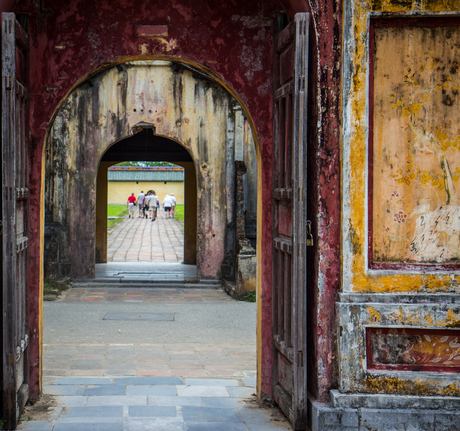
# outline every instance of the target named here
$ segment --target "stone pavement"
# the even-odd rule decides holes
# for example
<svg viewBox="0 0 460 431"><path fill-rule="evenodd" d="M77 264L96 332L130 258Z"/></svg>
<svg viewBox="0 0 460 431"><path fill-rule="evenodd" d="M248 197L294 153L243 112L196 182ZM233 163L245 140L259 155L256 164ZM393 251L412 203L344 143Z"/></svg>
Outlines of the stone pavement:
<svg viewBox="0 0 460 431"><path fill-rule="evenodd" d="M255 378L229 379L201 379L170 377L152 377L148 378L132 377L96 377L63 378L55 378L51 385L45 386L44 391L54 401L55 406L50 409L48 420L25 421L20 425L19 430L38 431L226 431L279 431L291 429L279 411L271 409L262 409L254 400ZM30 407L25 414L34 414Z"/></svg>
<svg viewBox="0 0 460 431"><path fill-rule="evenodd" d="M183 224L174 219L166 219L164 211L160 208L158 212L157 220L153 222L150 219L138 218L138 210L133 220L126 216L123 222L118 223L108 234L108 251L107 256L108 262L183 262Z"/></svg>
<svg viewBox="0 0 460 431"><path fill-rule="evenodd" d="M26 408L23 421L18 429L32 431L217 431L279 431L292 429L281 412L267 403L257 402L255 395L256 361L255 334L256 304L236 301L219 289L162 289L72 288L57 301L44 303L44 395L38 403ZM174 320L159 321L148 317L174 314ZM109 315L115 315L115 320L104 320Z"/></svg>

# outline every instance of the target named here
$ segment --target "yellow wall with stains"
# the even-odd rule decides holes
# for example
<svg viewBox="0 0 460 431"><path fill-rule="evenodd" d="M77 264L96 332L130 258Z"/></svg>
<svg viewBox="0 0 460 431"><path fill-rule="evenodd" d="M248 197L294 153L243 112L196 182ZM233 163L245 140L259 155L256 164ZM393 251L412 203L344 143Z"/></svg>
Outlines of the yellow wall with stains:
<svg viewBox="0 0 460 431"><path fill-rule="evenodd" d="M343 214L344 240L343 265L344 277L343 290L350 292L428 292L459 291L460 276L454 272L406 271L375 271L368 268L367 252L368 218L367 210L368 182L367 158L368 144L368 99L369 53L368 48L369 18L373 12L398 12L397 18L404 18L403 12L416 12L423 13L460 11L460 1L425 0L420 4L416 1L411 2L391 0L369 1L347 1L345 7L350 15L351 25L347 25L349 37L348 47L344 47L344 70L351 64L350 84L347 91L343 94L345 119L342 132L344 148L353 149L344 151L343 166Z"/></svg>
<svg viewBox="0 0 460 431"><path fill-rule="evenodd" d="M184 204L184 182L174 182L170 181L165 184L162 182L149 182L145 181L141 182L131 181L108 181L108 204L124 204L127 202L127 198L133 193L135 193L136 198L142 190L145 194L149 190L154 190L159 199L161 204L166 195L173 193L176 198L176 204Z"/></svg>

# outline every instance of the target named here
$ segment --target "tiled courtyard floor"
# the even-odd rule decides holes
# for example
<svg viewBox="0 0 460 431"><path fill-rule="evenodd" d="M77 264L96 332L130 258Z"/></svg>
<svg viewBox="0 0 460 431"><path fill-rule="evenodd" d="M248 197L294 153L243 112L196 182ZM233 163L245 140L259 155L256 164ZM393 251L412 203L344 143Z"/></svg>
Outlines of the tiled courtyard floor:
<svg viewBox="0 0 460 431"><path fill-rule="evenodd" d="M99 289L85 288L73 288L63 292L62 296L56 301L61 302L147 302L170 303L200 303L223 302L232 302L235 300L221 290L203 289L181 289L177 288L171 289L143 289L103 288Z"/></svg>
<svg viewBox="0 0 460 431"><path fill-rule="evenodd" d="M174 219L166 219L163 211L159 208L157 220L153 222L150 219L138 218L137 211L134 219L126 217L112 229L108 235L108 251L107 256L108 262L183 262L183 239L182 224Z"/></svg>
<svg viewBox="0 0 460 431"><path fill-rule="evenodd" d="M254 394L256 390L255 304L242 303L234 300L219 289L160 289L74 288L65 292L58 301L45 304L45 327L43 397L36 405L27 407L19 430L38 431L279 431L292 429L283 414L268 403L260 403ZM144 315L150 313L176 313L174 322L105 320L104 316L112 312ZM157 341L146 342L149 338Z"/></svg>

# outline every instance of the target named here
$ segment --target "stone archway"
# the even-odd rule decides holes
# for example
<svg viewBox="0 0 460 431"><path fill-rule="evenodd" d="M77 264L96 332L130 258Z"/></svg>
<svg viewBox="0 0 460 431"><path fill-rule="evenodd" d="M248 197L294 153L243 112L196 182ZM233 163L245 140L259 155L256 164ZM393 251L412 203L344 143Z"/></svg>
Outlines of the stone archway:
<svg viewBox="0 0 460 431"><path fill-rule="evenodd" d="M147 61L129 61L107 69L87 79L74 89L63 102L50 127L46 144L45 188L46 258L48 275L92 278L95 274L95 218L96 182L99 162L109 146L145 128L153 129L155 135L162 136L176 141L188 151L195 165L198 191L197 262L200 278L220 279L222 265L226 256L235 254L235 211L234 207L236 178L235 160L245 154L244 147L254 155L255 151L250 128L246 127L242 110L235 98L213 79L192 67L168 61L151 60ZM90 252L81 253L83 247Z"/></svg>
<svg viewBox="0 0 460 431"><path fill-rule="evenodd" d="M184 171L184 201L185 207L183 231L184 237L183 264L196 265L197 245L197 188L195 164L187 150L179 144L171 140L153 134L153 130L148 128L118 142L110 147L103 156L99 164L97 180L96 221L96 263L107 263L107 220L108 188L108 169L112 166L124 161L170 162L182 167Z"/></svg>

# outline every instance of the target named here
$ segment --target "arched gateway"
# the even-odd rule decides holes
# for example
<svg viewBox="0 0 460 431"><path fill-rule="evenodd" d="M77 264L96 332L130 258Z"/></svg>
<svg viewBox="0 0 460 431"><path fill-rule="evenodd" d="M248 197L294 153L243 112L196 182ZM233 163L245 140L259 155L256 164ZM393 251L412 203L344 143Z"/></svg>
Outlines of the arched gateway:
<svg viewBox="0 0 460 431"><path fill-rule="evenodd" d="M251 130L236 99L215 80L191 66L172 61L156 60L134 60L118 64L86 79L65 98L51 123L46 143L45 189L47 276L54 277L92 278L95 274L96 226L95 221L96 207L97 174L101 161L110 166L110 147L128 137L140 134L146 137L146 149L155 150L157 141L179 143L190 156L187 169L196 171L196 188L188 193L197 193L198 218L196 224L196 237L185 235L185 249L195 249L199 278L221 278L223 259L227 267L235 262L236 247L235 210L237 162L252 164L248 170L249 182L256 182L255 150ZM82 248L89 251L81 254Z"/></svg>

